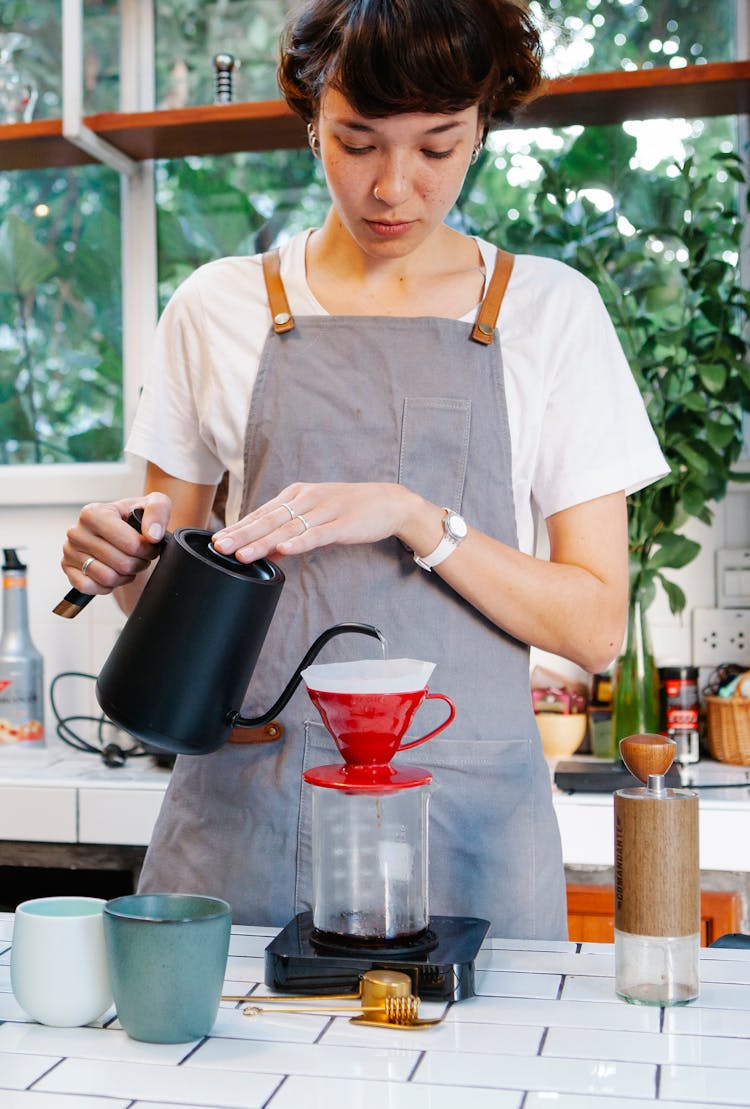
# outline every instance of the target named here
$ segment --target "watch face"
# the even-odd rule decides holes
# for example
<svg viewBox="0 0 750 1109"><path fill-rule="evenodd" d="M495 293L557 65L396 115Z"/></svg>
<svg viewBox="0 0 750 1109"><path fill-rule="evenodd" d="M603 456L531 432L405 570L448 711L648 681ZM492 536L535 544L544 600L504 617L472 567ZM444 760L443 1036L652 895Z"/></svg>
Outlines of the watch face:
<svg viewBox="0 0 750 1109"><path fill-rule="evenodd" d="M445 523L445 527L448 534L453 538L460 541L466 537L468 529L465 520L458 514L452 513L447 516Z"/></svg>

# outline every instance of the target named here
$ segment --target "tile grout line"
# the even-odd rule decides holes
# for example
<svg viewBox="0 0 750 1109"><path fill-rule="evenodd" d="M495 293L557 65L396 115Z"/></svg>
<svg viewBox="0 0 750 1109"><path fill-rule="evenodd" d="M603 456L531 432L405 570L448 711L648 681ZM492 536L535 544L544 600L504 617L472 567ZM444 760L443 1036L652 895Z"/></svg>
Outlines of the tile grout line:
<svg viewBox="0 0 750 1109"><path fill-rule="evenodd" d="M34 1079L25 1089L28 1091L32 1091L36 1084L47 1076L58 1067L60 1066L62 1062L66 1060L66 1056L61 1056L45 1071Z"/></svg>
<svg viewBox="0 0 750 1109"><path fill-rule="evenodd" d="M406 1084L411 1083L417 1071L426 1055L426 1050L423 1049L418 1052L418 1057L412 1069L405 1079Z"/></svg>
<svg viewBox="0 0 750 1109"><path fill-rule="evenodd" d="M290 1075L284 1075L266 1101L262 1105L261 1109L267 1109L273 1100L289 1079Z"/></svg>
<svg viewBox="0 0 750 1109"><path fill-rule="evenodd" d="M315 1044L319 1044L323 1036L333 1025L335 1019L333 1016L329 1016L327 1021L326 1021L318 1034L312 1042Z"/></svg>
<svg viewBox="0 0 750 1109"><path fill-rule="evenodd" d="M205 1034L194 1046L176 1065L179 1067L189 1060L201 1046L209 1040L209 1036Z"/></svg>

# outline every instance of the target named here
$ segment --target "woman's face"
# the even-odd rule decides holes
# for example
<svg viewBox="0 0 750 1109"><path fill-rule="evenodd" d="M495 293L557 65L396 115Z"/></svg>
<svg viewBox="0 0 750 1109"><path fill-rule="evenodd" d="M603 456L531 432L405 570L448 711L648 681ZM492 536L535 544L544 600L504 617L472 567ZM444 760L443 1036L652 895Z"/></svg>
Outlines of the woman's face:
<svg viewBox="0 0 750 1109"><path fill-rule="evenodd" d="M460 193L474 147L483 135L476 106L451 114L408 113L373 119L359 115L340 92L327 88L321 99L315 127L320 141L320 153L329 191L340 220L362 250L373 257L393 258L405 256L421 244L442 223Z"/></svg>

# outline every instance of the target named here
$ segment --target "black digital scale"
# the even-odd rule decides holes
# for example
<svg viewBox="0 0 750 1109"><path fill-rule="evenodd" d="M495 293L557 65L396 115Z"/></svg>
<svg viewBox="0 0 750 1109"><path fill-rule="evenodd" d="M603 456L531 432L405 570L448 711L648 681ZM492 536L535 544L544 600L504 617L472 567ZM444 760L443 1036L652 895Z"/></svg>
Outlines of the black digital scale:
<svg viewBox="0 0 750 1109"><path fill-rule="evenodd" d="M623 763L582 758L557 762L554 774L554 782L558 789L565 792L581 792L612 793L623 788L636 787L643 784L630 773ZM666 786L679 788L682 784L678 765L673 764L665 776Z"/></svg>
<svg viewBox="0 0 750 1109"><path fill-rule="evenodd" d="M458 1001L475 995L474 960L489 928L489 921L472 917L432 916L426 933L401 948L388 945L372 947L355 944L340 946L330 940L316 938L311 911L298 914L274 939L265 950L265 984L276 991L300 994L315 994L357 992L362 974L374 969L386 969L404 972L411 977L413 993L426 1000Z"/></svg>

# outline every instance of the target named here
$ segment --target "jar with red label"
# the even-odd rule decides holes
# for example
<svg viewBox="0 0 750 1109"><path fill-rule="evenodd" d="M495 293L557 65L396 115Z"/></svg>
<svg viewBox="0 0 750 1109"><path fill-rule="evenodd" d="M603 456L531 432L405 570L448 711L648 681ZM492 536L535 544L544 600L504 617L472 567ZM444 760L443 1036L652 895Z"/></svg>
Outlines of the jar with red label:
<svg viewBox="0 0 750 1109"><path fill-rule="evenodd" d="M684 764L697 762L699 758L699 711L698 668L691 666L672 666L660 668L661 731L677 742L676 761Z"/></svg>

